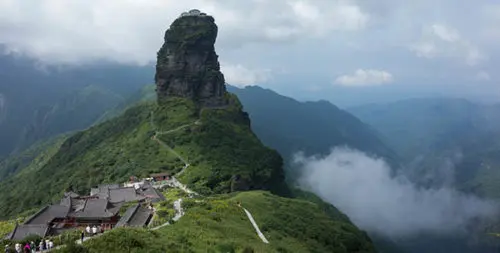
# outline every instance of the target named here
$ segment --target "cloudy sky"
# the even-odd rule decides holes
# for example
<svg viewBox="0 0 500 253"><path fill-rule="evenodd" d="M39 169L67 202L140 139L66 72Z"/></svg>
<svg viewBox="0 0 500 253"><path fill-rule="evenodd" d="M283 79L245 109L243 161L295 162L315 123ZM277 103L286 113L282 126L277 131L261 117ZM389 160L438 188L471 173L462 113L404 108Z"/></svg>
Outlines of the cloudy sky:
<svg viewBox="0 0 500 253"><path fill-rule="evenodd" d="M239 86L257 84L300 99L326 99L343 106L421 96L460 96L487 101L500 99L500 77L498 73L500 46L500 2L492 0L442 0L438 1L424 0L404 1L396 0L218 0L9 0L0 0L0 43L5 44L10 51L24 53L48 64L89 64L96 60L109 60L129 64L154 64L156 52L163 42L164 31L181 12L195 7L214 16L219 27L219 36L216 46L228 83Z"/></svg>

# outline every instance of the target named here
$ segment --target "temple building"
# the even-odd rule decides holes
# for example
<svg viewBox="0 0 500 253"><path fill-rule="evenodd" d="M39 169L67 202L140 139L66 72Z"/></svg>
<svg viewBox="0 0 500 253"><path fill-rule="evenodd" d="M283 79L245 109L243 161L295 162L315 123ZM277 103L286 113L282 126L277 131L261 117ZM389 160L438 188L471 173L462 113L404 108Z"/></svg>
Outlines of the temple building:
<svg viewBox="0 0 500 253"><path fill-rule="evenodd" d="M138 188L132 187L121 187L118 185L101 185L93 189L92 187L90 196L81 196L72 192L66 192L59 203L45 206L29 218L22 224L17 224L14 230L5 238L12 240L21 240L30 235L37 235L43 237L50 235L56 235L68 230L79 228L82 229L87 226L99 226L106 230L112 229L117 226L132 226L139 227L148 225L153 214L152 210L141 206L144 204L152 203L164 200L164 196L149 183L145 183ZM138 202L127 210L122 217L120 215L120 210L124 204L131 202Z"/></svg>
<svg viewBox="0 0 500 253"><path fill-rule="evenodd" d="M207 14L200 11L201 10L195 9L191 9L191 10L187 12L183 12L180 16L182 17L189 16L207 16Z"/></svg>

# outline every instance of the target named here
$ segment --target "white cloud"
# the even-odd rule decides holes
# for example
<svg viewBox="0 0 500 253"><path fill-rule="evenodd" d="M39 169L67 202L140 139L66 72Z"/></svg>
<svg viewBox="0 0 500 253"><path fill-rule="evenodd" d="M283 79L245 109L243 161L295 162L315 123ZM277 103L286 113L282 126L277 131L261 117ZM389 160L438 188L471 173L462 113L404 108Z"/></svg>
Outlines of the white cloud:
<svg viewBox="0 0 500 253"><path fill-rule="evenodd" d="M416 54L417 56L427 58L433 58L438 54L438 50L436 46L433 42L426 41L422 41L411 46L411 50L413 50Z"/></svg>
<svg viewBox="0 0 500 253"><path fill-rule="evenodd" d="M481 71L476 74L476 80L479 81L487 81L491 80L491 76L485 71Z"/></svg>
<svg viewBox="0 0 500 253"><path fill-rule="evenodd" d="M315 92L315 96L341 103L348 100L365 101L336 93L334 88L329 87L332 82L331 70L346 75L361 66L373 66L387 70L397 75L399 93L414 96L414 89L438 89L441 94L454 94L457 89L472 89L463 83L471 81L475 72L460 70L468 65L480 66L473 71L497 69L499 30L498 8L491 8L491 1L448 0L438 1L425 0L411 1L382 0L378 1L343 0L188 0L182 1L170 0L0 0L0 44L7 44L8 50L25 53L47 63L67 63L74 64L87 63L97 60L109 60L122 63L141 64L154 63L157 51L163 42L164 31L179 14L194 7L214 16L219 29L216 48L220 60L245 66L273 70L273 79L266 84L289 95L302 96L306 85L320 86L324 92ZM447 83L453 83L453 90L440 89ZM414 57L415 53L420 57L436 59L431 62ZM288 74L275 73L281 67L287 69ZM493 94L484 87L481 93L489 95ZM413 41L412 53L408 52L408 47ZM389 93L385 93L379 97L389 98ZM390 89L394 88L389 86L378 90Z"/></svg>
<svg viewBox="0 0 500 253"><path fill-rule="evenodd" d="M223 63L221 65L221 71L223 72L226 82L226 83L239 87L244 87L250 85L260 85L270 80L271 76L271 70L264 70L250 69L245 67L240 64L235 64L235 65Z"/></svg>
<svg viewBox="0 0 500 253"><path fill-rule="evenodd" d="M270 43L295 41L314 36L324 36L336 31L349 31L363 29L368 21L368 16L353 1L285 0L266 1L192 0L186 1L164 0L135 1L129 0L77 0L73 1L59 0L28 0L12 1L2 0L0 12L0 43L6 44L13 50L25 52L44 61L72 63L100 59L109 59L121 62L147 63L155 60L155 53L161 45L163 34L173 20L182 12L192 8L197 8L214 16L220 29L218 44L225 48L240 48L246 44L264 42Z"/></svg>
<svg viewBox="0 0 500 253"><path fill-rule="evenodd" d="M441 24L432 24L422 30L421 39L409 46L411 50L419 57L430 58L444 57L453 58L460 58L468 65L473 66L477 65L486 60L486 57L477 46L461 36L457 29Z"/></svg>
<svg viewBox="0 0 500 253"><path fill-rule="evenodd" d="M323 199L331 203L347 214L352 220L356 224L369 232L395 238L415 235L421 232L452 233L463 232L468 224L475 222L474 218L496 215L497 207L493 204L469 195L465 195L449 188L431 189L421 189L410 182L403 176L392 177L390 168L382 159L372 158L361 152L344 148L335 148L327 157L305 157L299 154L296 158L296 162L301 168L302 176L300 182L303 187L317 194Z"/></svg>
<svg viewBox="0 0 500 253"><path fill-rule="evenodd" d="M354 74L347 75L343 75L337 78L333 83L337 85L348 86L371 86L387 84L392 83L394 79L392 74L386 71L381 70L377 70L367 69L369 70L357 69Z"/></svg>
<svg viewBox="0 0 500 253"><path fill-rule="evenodd" d="M495 46L500 42L500 4L496 3L497 4L493 3L485 5L481 8L481 14L480 16L482 20L482 24L479 28L480 28L482 37L488 42Z"/></svg>
<svg viewBox="0 0 500 253"><path fill-rule="evenodd" d="M451 42L451 43L459 41L461 39L459 34L457 30L445 26L440 24L435 24L431 26L431 28L433 33L442 40L444 41Z"/></svg>

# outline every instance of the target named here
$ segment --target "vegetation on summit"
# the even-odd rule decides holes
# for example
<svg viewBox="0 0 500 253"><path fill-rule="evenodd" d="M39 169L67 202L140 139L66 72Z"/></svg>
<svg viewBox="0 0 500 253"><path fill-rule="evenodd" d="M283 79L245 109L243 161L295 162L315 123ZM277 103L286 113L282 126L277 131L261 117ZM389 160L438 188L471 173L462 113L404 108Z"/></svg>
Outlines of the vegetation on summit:
<svg viewBox="0 0 500 253"><path fill-rule="evenodd" d="M330 252L341 253L356 252L360 253L376 252L367 235L359 230L347 220L341 218L337 214L325 212L319 205L305 200L282 198L263 191L251 191L210 197L203 199L187 199L184 205L187 210L185 216L173 225L167 226L155 231L150 231L143 229L116 229L83 244L89 252L218 252ZM251 211L262 231L269 240L270 244L264 244L258 237L242 209L237 203Z"/></svg>
<svg viewBox="0 0 500 253"><path fill-rule="evenodd" d="M264 189L275 190L284 190L281 156L277 152L263 146L251 131L248 116L241 111L241 106L233 96L232 103L225 108L212 109L206 108L200 111L190 99L172 98L160 107L153 103L144 103L129 109L121 116L73 135L65 140L57 151L44 165L25 173L21 171L0 185L0 203L11 203L0 207L0 213L6 217L27 209L46 204L60 197L63 192L70 189L76 192L85 193L93 186L102 183L109 183L126 181L132 175L145 178L150 173L168 171L174 173L180 171L184 164L167 150L163 148L151 139L156 130L170 130L189 123L193 126L159 137L192 164L189 169L180 179L193 189L203 194L218 193L225 193L237 190ZM151 124L152 112L154 113L154 128ZM192 124L199 119L201 124Z"/></svg>

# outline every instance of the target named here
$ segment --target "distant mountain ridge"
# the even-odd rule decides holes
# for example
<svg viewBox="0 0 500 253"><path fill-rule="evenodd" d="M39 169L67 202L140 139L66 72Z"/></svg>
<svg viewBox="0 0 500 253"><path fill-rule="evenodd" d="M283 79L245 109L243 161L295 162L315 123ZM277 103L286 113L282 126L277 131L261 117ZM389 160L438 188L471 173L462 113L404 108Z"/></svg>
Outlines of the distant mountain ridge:
<svg viewBox="0 0 500 253"><path fill-rule="evenodd" d="M18 55L0 55L0 140L0 158L17 151L21 151L34 141L39 140L39 136L25 136L26 131L32 132L39 129L28 129L36 122L40 122L45 116L43 111L49 111L62 104L66 107L73 105L68 100L82 92L89 86L108 91L110 98L104 99L100 96L94 101L90 98L85 101L79 100L79 106L85 103L89 106L95 102L93 115L102 113L109 108L97 106L106 101L110 102L118 96L127 97L152 79L153 70L151 66L142 67L121 65L110 63L97 63L90 66L79 66L75 67L65 66L42 66L32 59ZM57 128L73 130L82 129L81 124L77 128L71 127L72 121L79 122L85 120L81 114L79 119L71 119L61 123ZM59 108L63 110L73 110L70 108Z"/></svg>
<svg viewBox="0 0 500 253"><path fill-rule="evenodd" d="M386 104L364 106L347 109L352 113L377 129L389 145L398 152L404 163L409 176L415 181L427 186L437 186L445 184L450 184L464 191L474 193L480 196L500 198L500 142L500 105L479 105L464 99L438 98L434 99L412 99Z"/></svg>
<svg viewBox="0 0 500 253"><path fill-rule="evenodd" d="M307 155L328 154L331 148L338 146L346 146L383 158L393 165L398 166L398 158L394 151L387 147L380 138L378 132L371 127L349 113L326 101L308 102L300 102L291 98L280 95L273 91L256 86L248 86L244 88L237 88L233 86L228 86L228 90L238 96L252 120L252 128L265 144L276 149L284 156L286 161L290 161L297 152L302 151Z"/></svg>

